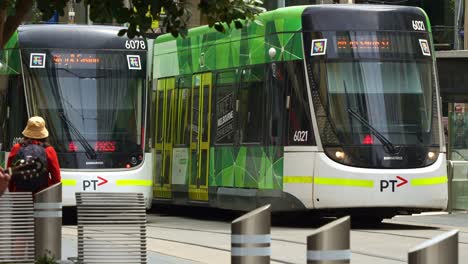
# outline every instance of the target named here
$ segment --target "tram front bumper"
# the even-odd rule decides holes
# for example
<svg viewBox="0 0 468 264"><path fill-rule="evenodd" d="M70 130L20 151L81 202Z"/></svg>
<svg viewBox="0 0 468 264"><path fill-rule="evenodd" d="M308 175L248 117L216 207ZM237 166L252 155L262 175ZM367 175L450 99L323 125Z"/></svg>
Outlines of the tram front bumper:
<svg viewBox="0 0 468 264"><path fill-rule="evenodd" d="M321 152L316 158L313 184L314 188L313 195L314 207L318 209L331 208L409 208L432 209L446 209L448 200L446 158L444 153L440 154L437 161L428 167L413 169L373 169L352 167L336 163Z"/></svg>

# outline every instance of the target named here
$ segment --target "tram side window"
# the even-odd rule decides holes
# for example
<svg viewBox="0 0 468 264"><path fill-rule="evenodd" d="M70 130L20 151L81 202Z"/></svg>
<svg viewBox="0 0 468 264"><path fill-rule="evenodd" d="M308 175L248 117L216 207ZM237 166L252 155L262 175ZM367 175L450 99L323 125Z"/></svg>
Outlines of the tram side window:
<svg viewBox="0 0 468 264"><path fill-rule="evenodd" d="M228 71L226 72L222 72L217 74L216 79L216 84L215 88L216 94L215 107L216 115L216 119L214 127L216 127L216 144L234 144L235 114L235 83L236 75L235 71Z"/></svg>
<svg viewBox="0 0 468 264"><path fill-rule="evenodd" d="M268 136L266 142L269 145L280 146L284 144L285 131L285 76L283 63L272 63L267 65L266 84L265 97L266 101L265 126Z"/></svg>
<svg viewBox="0 0 468 264"><path fill-rule="evenodd" d="M178 100L177 104L178 108L176 120L176 145L188 145L189 141L190 134L189 125L190 115L189 117L190 101L191 77L183 77L178 80L177 92L178 90Z"/></svg>
<svg viewBox="0 0 468 264"><path fill-rule="evenodd" d="M315 145L315 138L313 132L312 121L310 111L310 107L308 98L307 87L305 78L303 64L300 62L290 61L285 63L286 77L286 84L288 91L289 98L288 127L288 145Z"/></svg>
<svg viewBox="0 0 468 264"><path fill-rule="evenodd" d="M242 71L241 84L238 96L239 104L238 115L240 143L256 143L260 142L263 129L262 123L263 119L263 103L264 97L263 93L264 85L264 65L260 65L255 67L243 69Z"/></svg>

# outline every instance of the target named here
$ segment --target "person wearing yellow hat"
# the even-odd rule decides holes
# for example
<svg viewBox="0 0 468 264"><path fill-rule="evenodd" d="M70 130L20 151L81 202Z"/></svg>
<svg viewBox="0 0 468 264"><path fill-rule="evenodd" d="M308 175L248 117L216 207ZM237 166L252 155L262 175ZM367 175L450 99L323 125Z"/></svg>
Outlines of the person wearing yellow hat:
<svg viewBox="0 0 468 264"><path fill-rule="evenodd" d="M60 168L57 155L55 149L47 143L47 139L50 134L46 128L45 120L39 116L34 116L29 119L25 128L22 133L24 137L22 141L14 145L9 155L7 162L7 167L11 167L19 158L24 158L24 156L36 156L43 164L45 169L42 173L43 175L37 179L31 180L17 179L13 177L9 184L9 190L13 192L16 191L30 191L35 193L61 181Z"/></svg>

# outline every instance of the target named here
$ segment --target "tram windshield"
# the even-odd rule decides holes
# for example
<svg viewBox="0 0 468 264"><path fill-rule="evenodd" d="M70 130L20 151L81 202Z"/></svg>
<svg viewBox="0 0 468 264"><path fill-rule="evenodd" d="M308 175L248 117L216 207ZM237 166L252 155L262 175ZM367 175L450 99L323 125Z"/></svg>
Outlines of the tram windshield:
<svg viewBox="0 0 468 264"><path fill-rule="evenodd" d="M49 141L56 148L62 168L124 168L133 167L142 161L144 123L145 81L146 71L144 65L145 52L106 51L47 50L24 52L23 61L25 71L25 82L29 98L30 113L44 116L50 134ZM34 60L44 60L41 62L34 62Z"/></svg>
<svg viewBox="0 0 468 264"><path fill-rule="evenodd" d="M413 164L408 166L422 166L426 159L423 148L435 147L439 145L435 90L435 79L431 52L429 35L422 33L390 32L324 32L321 37L330 41L325 60L313 57L309 60L320 96L321 102L327 114L327 124L320 127L323 146L354 147L354 160L361 159L358 163L365 167L375 167L366 160L380 155L373 156L372 152L382 152L380 156L390 159L397 158ZM410 152L422 152L411 157L404 156ZM335 135L331 137L325 135L331 129Z"/></svg>
<svg viewBox="0 0 468 264"><path fill-rule="evenodd" d="M361 144L367 134L382 133L392 144L431 144L430 138L432 115L432 66L426 63L406 62L332 62L327 64L328 97L330 118L335 125L336 131L344 144ZM367 125L351 114L353 112L358 114L361 118L369 123L376 132L371 131Z"/></svg>

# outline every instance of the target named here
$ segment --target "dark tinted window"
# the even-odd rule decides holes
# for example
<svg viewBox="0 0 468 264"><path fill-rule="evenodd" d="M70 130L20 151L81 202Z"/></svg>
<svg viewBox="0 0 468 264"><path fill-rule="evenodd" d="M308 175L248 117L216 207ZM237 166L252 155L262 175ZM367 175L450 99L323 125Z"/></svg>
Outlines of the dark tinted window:
<svg viewBox="0 0 468 264"><path fill-rule="evenodd" d="M301 61L297 62L285 62L286 80L286 86L288 90L289 100L288 123L288 145L315 145L315 140L313 132L312 122L308 97L306 81L305 80L303 65Z"/></svg>
<svg viewBox="0 0 468 264"><path fill-rule="evenodd" d="M265 127L268 136L265 142L269 145L283 145L285 140L285 109L286 103L285 83L285 75L283 63L272 63L267 65L266 81L267 80L265 92L266 104L265 123L266 121Z"/></svg>
<svg viewBox="0 0 468 264"><path fill-rule="evenodd" d="M238 97L239 103L239 107L238 112L239 116L238 120L239 124L240 140L241 143L253 143L260 142L263 129L262 130L263 113L262 109L264 97L263 91L264 87L264 69L263 64L255 67L243 69L241 77L242 79Z"/></svg>
<svg viewBox="0 0 468 264"><path fill-rule="evenodd" d="M184 77L178 80L178 108L176 122L176 144L181 145L187 145L189 140L189 136L190 132L189 127L189 119L190 99L191 77Z"/></svg>

